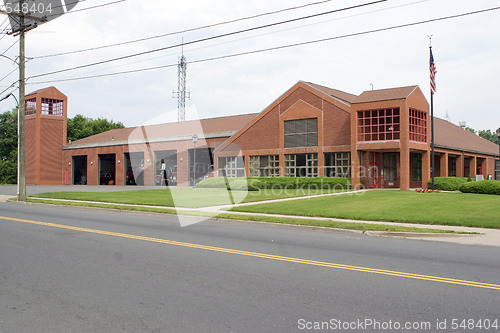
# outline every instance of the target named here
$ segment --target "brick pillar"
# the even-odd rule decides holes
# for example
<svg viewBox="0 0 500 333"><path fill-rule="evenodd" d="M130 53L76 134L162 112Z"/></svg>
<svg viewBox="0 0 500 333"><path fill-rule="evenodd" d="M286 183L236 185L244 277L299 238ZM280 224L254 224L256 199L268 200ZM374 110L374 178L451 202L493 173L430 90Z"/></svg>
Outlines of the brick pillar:
<svg viewBox="0 0 500 333"><path fill-rule="evenodd" d="M322 151L318 151L318 175L319 177L323 177L324 175L324 153Z"/></svg>
<svg viewBox="0 0 500 333"><path fill-rule="evenodd" d="M154 152L150 149L149 145L144 153L144 176L143 174L144 182L144 186L154 186L155 184L155 165Z"/></svg>
<svg viewBox="0 0 500 333"><path fill-rule="evenodd" d="M279 162L280 166L279 171L279 175L280 177L284 177L285 175L285 154L281 153L279 155Z"/></svg>
<svg viewBox="0 0 500 333"><path fill-rule="evenodd" d="M431 178L431 152L427 151L423 151L422 154L422 188L427 189L428 187L428 182Z"/></svg>
<svg viewBox="0 0 500 333"><path fill-rule="evenodd" d="M359 152L354 149L354 150L351 151L351 185L353 189L359 189L361 185L361 173L359 156Z"/></svg>
<svg viewBox="0 0 500 333"><path fill-rule="evenodd" d="M457 177L464 177L464 157L463 155L459 155L456 159L456 173Z"/></svg>
<svg viewBox="0 0 500 333"><path fill-rule="evenodd" d="M249 177L250 174L249 169L250 171L249 166L249 155L243 155L244 162L245 168L245 177Z"/></svg>
<svg viewBox="0 0 500 333"><path fill-rule="evenodd" d="M124 155L123 151L116 152L115 176L115 185L120 186L126 185L125 184L124 180L125 176L125 172L124 168L125 162Z"/></svg>
<svg viewBox="0 0 500 333"><path fill-rule="evenodd" d="M476 175L477 171L477 157L473 156L470 159L469 170L470 168L470 177L474 179Z"/></svg>
<svg viewBox="0 0 500 333"><path fill-rule="evenodd" d="M410 153L409 149L403 149L402 147L400 154L400 189L406 191L410 189L410 174L411 170L410 165Z"/></svg>
<svg viewBox="0 0 500 333"><path fill-rule="evenodd" d="M449 167L448 165L449 157L448 153L442 153L440 157L440 172L439 176L442 177L447 177L448 175L448 171Z"/></svg>

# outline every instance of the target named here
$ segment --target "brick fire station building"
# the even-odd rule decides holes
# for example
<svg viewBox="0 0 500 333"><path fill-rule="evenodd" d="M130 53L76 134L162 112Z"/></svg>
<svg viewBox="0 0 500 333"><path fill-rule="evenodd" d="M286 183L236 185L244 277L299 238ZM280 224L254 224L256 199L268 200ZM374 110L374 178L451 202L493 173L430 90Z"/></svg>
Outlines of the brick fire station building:
<svg viewBox="0 0 500 333"><path fill-rule="evenodd" d="M26 97L26 146L27 184L39 184L183 186L191 185L206 177L217 176L237 177L241 176L338 177L351 177L353 185L375 188L425 188L430 176L431 157L429 104L418 86L366 91L358 96L307 82L300 81L287 91L260 113L112 130L70 143L66 143L67 97L54 87L35 91ZM460 177L481 175L499 177L498 146L445 120L435 118L435 175Z"/></svg>

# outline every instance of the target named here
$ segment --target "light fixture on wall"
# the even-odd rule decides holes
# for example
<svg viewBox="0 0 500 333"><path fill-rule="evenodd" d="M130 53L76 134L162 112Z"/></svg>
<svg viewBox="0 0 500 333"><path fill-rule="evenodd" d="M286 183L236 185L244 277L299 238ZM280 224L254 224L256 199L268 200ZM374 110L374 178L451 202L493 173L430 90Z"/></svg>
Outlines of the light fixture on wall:
<svg viewBox="0 0 500 333"><path fill-rule="evenodd" d="M120 164L121 162L119 159L117 163Z"/></svg>
<svg viewBox="0 0 500 333"><path fill-rule="evenodd" d="M90 164L93 165L93 161L91 161Z"/></svg>

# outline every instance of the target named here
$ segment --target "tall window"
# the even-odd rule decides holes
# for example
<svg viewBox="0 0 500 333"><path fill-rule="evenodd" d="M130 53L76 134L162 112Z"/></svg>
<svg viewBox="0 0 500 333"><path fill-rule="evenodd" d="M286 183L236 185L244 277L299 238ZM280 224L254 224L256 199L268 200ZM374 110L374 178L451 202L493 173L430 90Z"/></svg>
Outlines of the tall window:
<svg viewBox="0 0 500 333"><path fill-rule="evenodd" d="M318 156L317 152L312 154L293 154L285 155L285 177L318 177Z"/></svg>
<svg viewBox="0 0 500 333"><path fill-rule="evenodd" d="M324 162L325 168L324 166L325 173L324 171L326 177L351 177L351 156L350 152L340 152L338 153L325 153L324 158Z"/></svg>
<svg viewBox="0 0 500 333"><path fill-rule="evenodd" d="M314 147L318 146L318 122L317 118L309 118L311 119L290 120L284 121L284 148L307 147Z"/></svg>
<svg viewBox="0 0 500 333"><path fill-rule="evenodd" d="M410 109L410 122L409 126L410 140L420 142L427 142L427 113L414 109Z"/></svg>
<svg viewBox="0 0 500 333"><path fill-rule="evenodd" d="M279 177L279 155L268 155L266 156L250 156L249 163L249 171L250 177Z"/></svg>
<svg viewBox="0 0 500 333"><path fill-rule="evenodd" d="M495 178L496 180L500 180L500 160L496 160L495 163Z"/></svg>
<svg viewBox="0 0 500 333"><path fill-rule="evenodd" d="M383 169L384 173L384 181L397 181L397 154L395 153L385 153L383 156L384 161L384 165Z"/></svg>
<svg viewBox="0 0 500 333"><path fill-rule="evenodd" d="M27 116L36 114L36 98L31 98L33 99L27 99L26 102L25 115Z"/></svg>
<svg viewBox="0 0 500 333"><path fill-rule="evenodd" d="M448 176L451 177L456 177L457 173L456 172L456 157L452 157L450 156L448 160Z"/></svg>
<svg viewBox="0 0 500 333"><path fill-rule="evenodd" d="M61 100L52 99L46 98L42 98L41 101L41 111L42 115L46 115L63 116L64 104L65 103Z"/></svg>
<svg viewBox="0 0 500 333"><path fill-rule="evenodd" d="M383 141L400 140L400 112L399 108L389 108L387 109L370 110L362 111L358 111L357 116L357 132L358 141L362 142L373 141Z"/></svg>
<svg viewBox="0 0 500 333"><path fill-rule="evenodd" d="M422 181L422 155L420 154L411 154L411 163L412 181Z"/></svg>
<svg viewBox="0 0 500 333"><path fill-rule="evenodd" d="M232 177L245 177L245 168L244 157L240 156L234 156L232 157L219 157L218 163L219 176Z"/></svg>

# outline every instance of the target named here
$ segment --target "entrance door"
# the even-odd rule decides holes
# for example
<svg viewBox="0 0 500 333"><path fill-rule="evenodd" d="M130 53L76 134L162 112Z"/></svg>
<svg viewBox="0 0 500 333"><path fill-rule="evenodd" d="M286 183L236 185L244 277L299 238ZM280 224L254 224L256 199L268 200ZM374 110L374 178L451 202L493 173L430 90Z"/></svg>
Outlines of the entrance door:
<svg viewBox="0 0 500 333"><path fill-rule="evenodd" d="M378 188L378 168L377 153L370 153L370 157L369 176L369 187L372 188Z"/></svg>

